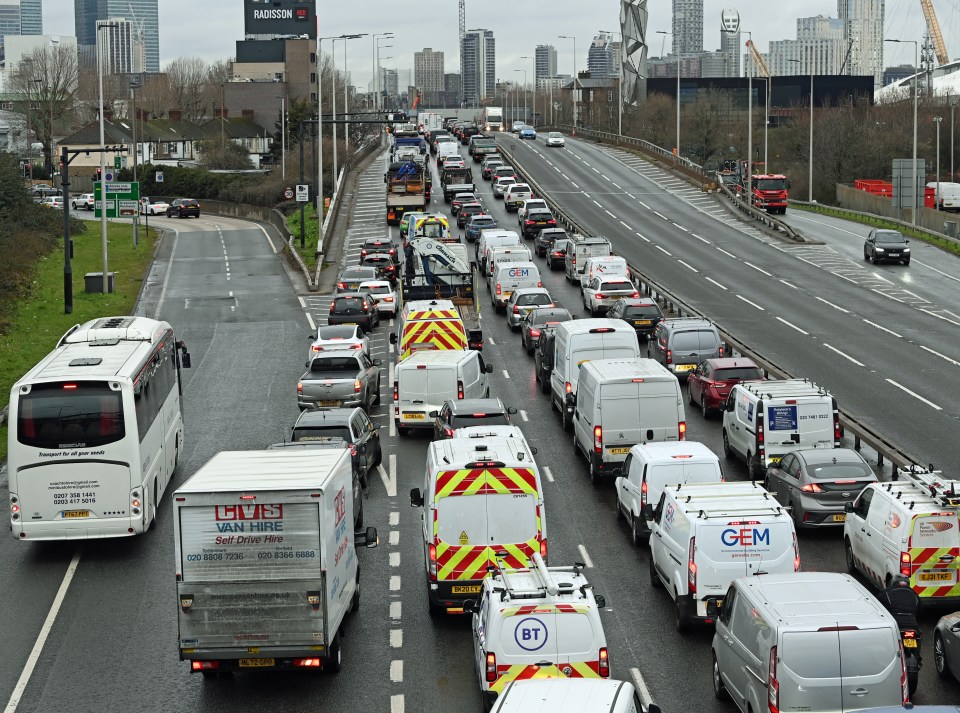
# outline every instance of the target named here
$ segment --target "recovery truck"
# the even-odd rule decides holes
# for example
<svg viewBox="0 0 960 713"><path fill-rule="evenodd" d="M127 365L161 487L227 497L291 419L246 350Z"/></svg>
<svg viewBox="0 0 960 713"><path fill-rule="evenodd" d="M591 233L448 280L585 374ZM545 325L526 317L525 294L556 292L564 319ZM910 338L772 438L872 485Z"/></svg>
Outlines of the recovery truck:
<svg viewBox="0 0 960 713"><path fill-rule="evenodd" d="M246 670L316 668L339 672L342 630L347 612L356 612L360 602L358 548L377 546L376 528L354 533L353 468L350 449L220 451L175 492L173 499L180 660L190 661L191 671L207 675Z"/></svg>
<svg viewBox="0 0 960 713"><path fill-rule="evenodd" d="M428 179L429 171L423 166L413 161L391 163L383 179L387 185L386 202L387 225L398 225L404 213L410 211L424 211L429 201L429 186Z"/></svg>

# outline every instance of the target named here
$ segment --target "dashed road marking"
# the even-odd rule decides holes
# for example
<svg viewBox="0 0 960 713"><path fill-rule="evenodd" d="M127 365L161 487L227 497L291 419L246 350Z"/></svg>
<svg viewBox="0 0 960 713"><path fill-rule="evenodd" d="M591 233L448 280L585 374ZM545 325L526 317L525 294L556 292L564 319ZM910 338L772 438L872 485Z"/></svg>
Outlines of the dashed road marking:
<svg viewBox="0 0 960 713"><path fill-rule="evenodd" d="M619 220L620 224L627 229L631 229L631 226L630 226L624 222L625 221Z"/></svg>
<svg viewBox="0 0 960 713"><path fill-rule="evenodd" d="M717 250L731 258L736 259L740 259L737 256L723 249L724 248L717 247Z"/></svg>
<svg viewBox="0 0 960 713"><path fill-rule="evenodd" d="M400 552L390 552L389 555L389 563L391 567L400 567Z"/></svg>
<svg viewBox="0 0 960 713"><path fill-rule="evenodd" d="M668 251L662 247L658 245L655 245L656 248L665 254L672 257L672 254Z"/></svg>
<svg viewBox="0 0 960 713"><path fill-rule="evenodd" d="M692 271L699 274L699 270L691 265L682 260L678 260L678 262Z"/></svg>
<svg viewBox="0 0 960 713"><path fill-rule="evenodd" d="M549 482L555 482L554 477L551 470L547 465L542 468L542 472Z"/></svg>
<svg viewBox="0 0 960 713"><path fill-rule="evenodd" d="M389 582L389 591L399 591L401 587L401 577L397 575L391 575Z"/></svg>
<svg viewBox="0 0 960 713"><path fill-rule="evenodd" d="M390 666L390 678L393 683L403 683L403 660L392 660Z"/></svg>
<svg viewBox="0 0 960 713"><path fill-rule="evenodd" d="M390 646L393 648L401 648L403 643L403 633L402 629L392 629L390 632Z"/></svg>
<svg viewBox="0 0 960 713"><path fill-rule="evenodd" d="M578 545L578 549L583 559L584 563L587 568L593 568L593 563L584 545Z"/></svg>
<svg viewBox="0 0 960 713"><path fill-rule="evenodd" d="M898 338L903 338L901 335L881 325L864 318L862 321L874 327L892 335Z"/></svg>
<svg viewBox="0 0 960 713"><path fill-rule="evenodd" d="M635 234L643 240L648 243L652 241L640 233L636 232Z"/></svg>
<svg viewBox="0 0 960 713"><path fill-rule="evenodd" d="M521 417L524 422L528 422L529 420L528 415L526 411L521 409L520 411L519 409L519 413Z"/></svg>
<svg viewBox="0 0 960 713"><path fill-rule="evenodd" d="M847 310L825 299L815 295L815 299L835 309L844 313L849 314L849 310Z"/></svg>
<svg viewBox="0 0 960 713"><path fill-rule="evenodd" d="M751 268L768 276L773 276L771 273L762 268L747 261L744 261L744 264Z"/></svg>
<svg viewBox="0 0 960 713"><path fill-rule="evenodd" d="M799 289L798 287L785 280L779 278L779 282L793 289Z"/></svg>
<svg viewBox="0 0 960 713"><path fill-rule="evenodd" d="M390 713L405 713L405 700L403 694L396 694L391 696L390 703Z"/></svg>
<svg viewBox="0 0 960 713"><path fill-rule="evenodd" d="M829 349L844 358L860 367L864 367L866 365L827 343L824 343L823 346Z"/></svg>
<svg viewBox="0 0 960 713"><path fill-rule="evenodd" d="M638 668L631 668L630 672L634 682L635 686L643 704L649 706L652 702L652 698L644 680Z"/></svg>
<svg viewBox="0 0 960 713"><path fill-rule="evenodd" d="M391 530L389 534L388 541L390 546L395 546L399 545L399 531L395 530Z"/></svg>
<svg viewBox="0 0 960 713"><path fill-rule="evenodd" d="M925 346L921 345L920 348L953 364L960 367L960 361L957 361L939 352Z"/></svg>
<svg viewBox="0 0 960 713"><path fill-rule="evenodd" d="M719 282L710 277L706 277L705 279L718 287L723 290L727 292L728 288Z"/></svg>
<svg viewBox="0 0 960 713"><path fill-rule="evenodd" d="M399 512L394 511L389 514L389 525L394 527L399 525L400 521L400 517Z"/></svg>
<svg viewBox="0 0 960 713"><path fill-rule="evenodd" d="M398 620L401 618L402 606L402 602L398 601L394 601L390 603L389 610L389 615L391 619Z"/></svg>
<svg viewBox="0 0 960 713"><path fill-rule="evenodd" d="M766 311L765 308L759 305L745 297L741 295L737 294L736 297L746 303L749 304L757 309L762 311Z"/></svg>
<svg viewBox="0 0 960 713"><path fill-rule="evenodd" d="M509 372L506 370L502 370L502 373L505 379L509 379L511 378Z"/></svg>
<svg viewBox="0 0 960 713"><path fill-rule="evenodd" d="M789 327L799 332L804 335L809 335L809 333L801 328L786 320L778 316L776 319L784 324Z"/></svg>
<svg viewBox="0 0 960 713"><path fill-rule="evenodd" d="M893 385L922 402L928 405L938 411L942 411L941 407L925 398L917 394L901 384L891 379L888 378L884 380Z"/></svg>

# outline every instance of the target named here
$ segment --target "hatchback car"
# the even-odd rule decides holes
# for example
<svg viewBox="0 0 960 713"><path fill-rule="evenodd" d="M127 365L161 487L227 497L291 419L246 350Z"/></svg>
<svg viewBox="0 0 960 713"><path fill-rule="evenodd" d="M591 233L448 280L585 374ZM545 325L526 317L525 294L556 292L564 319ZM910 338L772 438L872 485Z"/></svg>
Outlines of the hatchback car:
<svg viewBox="0 0 960 713"><path fill-rule="evenodd" d="M542 394L551 394L551 376L554 364L556 328L551 326L541 329L540 338L534 352L534 365L535 381L539 382Z"/></svg>
<svg viewBox="0 0 960 713"><path fill-rule="evenodd" d="M166 212L166 217L170 217L187 218L192 216L198 218L200 217L200 206L197 200L189 198L176 198L169 205Z"/></svg>
<svg viewBox="0 0 960 713"><path fill-rule="evenodd" d="M481 164L481 176L483 180L490 181L494 168L504 165L503 159L499 157L489 157Z"/></svg>
<svg viewBox="0 0 960 713"><path fill-rule="evenodd" d="M951 676L960 682L960 612L954 612L940 618L935 628L933 646L935 668L940 677L946 678Z"/></svg>
<svg viewBox="0 0 960 713"><path fill-rule="evenodd" d="M90 211L94 210L95 204L94 193L83 193L71 199L70 204L72 210L85 210Z"/></svg>
<svg viewBox="0 0 960 713"><path fill-rule="evenodd" d="M546 288L538 287L531 288L521 288L514 291L507 302L506 311L507 324L513 332L521 330L521 321L528 312L540 307L551 307L555 306L553 299Z"/></svg>
<svg viewBox="0 0 960 713"><path fill-rule="evenodd" d="M338 324L318 327L316 335L309 335L313 341L308 352L307 358L311 359L319 353L327 351L360 350L370 356L370 349L369 340L362 329L358 325L352 324Z"/></svg>
<svg viewBox="0 0 960 713"><path fill-rule="evenodd" d="M557 240L568 237L566 231L561 228L548 228L540 229L534 242L534 251L537 256L542 257L546 257L548 252L550 251Z"/></svg>
<svg viewBox="0 0 960 713"><path fill-rule="evenodd" d="M350 447L353 454L358 458L363 486L367 485L369 472L376 468L382 462L382 451L379 432L380 426L372 422L368 415L359 408L338 408L303 411L293 426L291 438L293 442L313 442L336 439L343 439Z"/></svg>
<svg viewBox="0 0 960 713"><path fill-rule="evenodd" d="M387 238L369 238L362 243L360 255L361 259L370 253L386 253L390 255L396 263L398 256L397 246L394 242Z"/></svg>
<svg viewBox="0 0 960 713"><path fill-rule="evenodd" d="M464 159L458 155L447 155L443 157L442 163L444 169L461 168L465 167Z"/></svg>
<svg viewBox="0 0 960 713"><path fill-rule="evenodd" d="M560 323L572 319L570 312L564 308L552 307L538 307L527 312L523 317L520 324L521 334L521 344L528 355L533 355L544 329L553 327Z"/></svg>
<svg viewBox="0 0 960 713"><path fill-rule="evenodd" d="M372 297L366 293L356 292L349 292L336 295L331 303L328 318L328 325L357 325L367 332L372 331L380 322L379 312Z"/></svg>
<svg viewBox="0 0 960 713"><path fill-rule="evenodd" d="M882 262L900 262L905 265L909 265L911 257L911 252L908 246L909 242L899 231L886 229L872 229L864 243L863 254L864 260L876 264Z"/></svg>
<svg viewBox="0 0 960 713"><path fill-rule="evenodd" d="M622 319L634 327L639 339L648 340L654 332L657 326L664 317L659 306L653 299L639 297L635 298L630 297L617 299L611 306L606 316L611 319Z"/></svg>
<svg viewBox="0 0 960 713"><path fill-rule="evenodd" d="M361 258L361 266L366 267L373 267L376 271L376 279L395 281L397 277L397 265L394 257L385 252L372 252Z"/></svg>
<svg viewBox="0 0 960 713"><path fill-rule="evenodd" d="M521 231L524 238L529 239L535 238L539 231L545 228L551 228L556 227L557 223L555 218L549 209L528 209L521 225Z"/></svg>
<svg viewBox="0 0 960 713"><path fill-rule="evenodd" d="M545 256L548 267L552 270L561 270L565 269L566 257L567 251L572 245L574 241L570 238L557 238L554 242L550 249Z"/></svg>
<svg viewBox="0 0 960 713"><path fill-rule="evenodd" d="M501 177L510 177L517 178L515 169L513 166L504 164L494 168L491 177L494 182Z"/></svg>
<svg viewBox="0 0 960 713"><path fill-rule="evenodd" d="M621 275L605 276L600 275L593 278L583 289L583 301L585 310L595 317L607 312L614 302L622 298L638 298L640 293L629 278Z"/></svg>
<svg viewBox="0 0 960 713"><path fill-rule="evenodd" d="M562 147L566 144L563 135L558 132L549 132L546 139L546 145L549 147Z"/></svg>
<svg viewBox="0 0 960 713"><path fill-rule="evenodd" d="M47 196L41 199L39 203L42 206L50 208L62 209L64 205L62 196L58 196Z"/></svg>
<svg viewBox="0 0 960 713"><path fill-rule="evenodd" d="M497 178L496 178L493 184L493 189L494 197L502 199L505 192L508 187L517 183L516 179L510 176L506 176Z"/></svg>
<svg viewBox="0 0 960 713"><path fill-rule="evenodd" d="M478 202L464 203L460 211L457 215L457 227L464 228L469 218L475 215L479 215L484 213L484 207Z"/></svg>
<svg viewBox="0 0 960 713"><path fill-rule="evenodd" d="M374 280L361 283L359 287L360 291L368 293L374 300L380 314L387 314L392 317L396 316L399 306L399 296L395 289L389 281L383 280Z"/></svg>
<svg viewBox="0 0 960 713"><path fill-rule="evenodd" d="M512 121L511 133L519 133L520 131L526 124L522 121Z"/></svg>
<svg viewBox="0 0 960 713"><path fill-rule="evenodd" d="M533 126L525 125L519 130L519 138L524 139L535 140L537 136L537 133Z"/></svg>
<svg viewBox="0 0 960 713"><path fill-rule="evenodd" d="M829 526L842 526L846 519L845 506L855 500L867 485L877 482L877 478L864 458L856 450L844 448L799 449L784 455L781 461L767 468L765 486L783 506L790 508L796 529Z"/></svg>
<svg viewBox="0 0 960 713"><path fill-rule="evenodd" d="M378 279L376 267L371 266L352 266L344 269L338 277L337 284L337 293L343 293L356 291L360 284L365 281L374 280Z"/></svg>
<svg viewBox="0 0 960 713"><path fill-rule="evenodd" d="M719 404L727 399L732 386L743 381L762 380L764 375L753 360L743 357L736 358L718 358L705 360L689 375L687 383L689 405L699 405L704 418L719 410Z"/></svg>
<svg viewBox="0 0 960 713"><path fill-rule="evenodd" d="M647 344L647 357L655 359L683 381L706 359L723 357L725 348L715 325L706 318L678 318L664 320L655 328L654 339Z"/></svg>
<svg viewBox="0 0 960 713"><path fill-rule="evenodd" d="M549 206L545 200L541 198L535 198L531 196L523 201L517 210L518 224L522 226L526 215L532 210L549 210Z"/></svg>
<svg viewBox="0 0 960 713"><path fill-rule="evenodd" d="M469 203L480 202L478 197L475 193L467 192L462 193L458 193L454 195L451 201L451 214L456 216L464 204Z"/></svg>
<svg viewBox="0 0 960 713"><path fill-rule="evenodd" d="M486 213L471 216L465 226L465 239L469 242L474 242L479 239L481 231L497 227L497 223L496 219Z"/></svg>
<svg viewBox="0 0 960 713"><path fill-rule="evenodd" d="M510 415L516 414L517 410L513 407L507 408L499 398L447 400L439 411L433 411L429 414L434 420L434 440L441 440L453 437L455 429L474 426L501 425L510 425Z"/></svg>

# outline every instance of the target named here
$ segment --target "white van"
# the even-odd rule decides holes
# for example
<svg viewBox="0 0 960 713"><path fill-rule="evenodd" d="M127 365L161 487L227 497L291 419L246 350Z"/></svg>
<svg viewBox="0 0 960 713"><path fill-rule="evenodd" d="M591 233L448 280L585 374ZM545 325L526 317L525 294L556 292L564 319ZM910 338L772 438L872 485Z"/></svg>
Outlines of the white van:
<svg viewBox="0 0 960 713"><path fill-rule="evenodd" d="M506 312L506 305L514 291L518 289L532 287L542 287L540 272L536 264L530 261L506 261L495 263L491 281L492 290L491 301L497 312L502 313Z"/></svg>
<svg viewBox="0 0 960 713"><path fill-rule="evenodd" d="M862 585L849 575L825 572L793 573L739 578L729 587L720 607L712 607L718 619L712 645L714 690L717 698L731 698L742 713L770 711L819 713L886 708L901 710L909 703L908 684L896 621Z"/></svg>
<svg viewBox="0 0 960 713"><path fill-rule="evenodd" d="M599 275L608 276L629 276L628 266L625 258L612 255L606 255L604 256L596 256L587 258L584 263L583 270L580 276L580 286L581 292L594 277Z"/></svg>
<svg viewBox="0 0 960 713"><path fill-rule="evenodd" d="M486 271L484 276L487 282L487 289L493 291L493 278L497 264L503 262L527 262L532 261L532 256L529 248L522 245L505 245L488 248L487 253Z"/></svg>
<svg viewBox="0 0 960 713"><path fill-rule="evenodd" d="M800 563L798 544L791 516L763 487L749 482L724 482L702 484L666 486L655 509L647 506L651 526L649 567L652 586L665 588L675 603L676 627L679 632L687 631L694 622L711 619L706 607L722 600L731 582L736 578L764 573L791 573L799 571Z"/></svg>
<svg viewBox="0 0 960 713"><path fill-rule="evenodd" d="M618 514L624 517L631 529L631 536L634 546L649 537L649 524L644 515L648 503L658 503L664 488L668 485L723 482L723 476L718 457L704 444L693 441L661 442L639 444L632 447L622 467L622 476L615 480Z"/></svg>
<svg viewBox="0 0 960 713"><path fill-rule="evenodd" d="M569 678L565 677L557 678L523 679L511 682L498 697L491 713L660 713L660 708L655 703L645 707L632 683L614 679L584 678Z"/></svg>
<svg viewBox="0 0 960 713"><path fill-rule="evenodd" d="M551 376L551 405L561 413L564 428L569 430L572 426L580 368L587 361L605 359L635 360L641 356L634 328L622 320L596 318L573 320L557 324L554 342L554 361Z"/></svg>
<svg viewBox="0 0 960 713"><path fill-rule="evenodd" d="M598 483L602 477L618 475L631 449L635 444L656 441L679 441L685 438L686 426L682 394L677 378L653 359L593 359L581 365L573 418L574 446L588 459L591 482Z"/></svg>
<svg viewBox="0 0 960 713"><path fill-rule="evenodd" d="M490 397L487 375L492 372L492 365L486 365L480 352L475 350L426 350L414 352L396 366L394 374L394 419L398 434L403 435L411 428L433 429L434 421L427 416L430 412L439 410L446 400L484 398Z"/></svg>
<svg viewBox="0 0 960 713"><path fill-rule="evenodd" d="M567 251L565 258L565 277L569 282L578 283L587 259L596 256L608 256L613 254L612 245L608 239L601 237L595 237L573 236L573 246Z"/></svg>
<svg viewBox="0 0 960 713"><path fill-rule="evenodd" d="M844 526L844 543L848 569L851 574L857 569L878 588L885 589L897 575L908 577L912 589L928 603L957 605L960 601L960 557L956 557L960 547L960 482L944 478L942 472L914 468L897 471L898 481L867 485L853 504L847 504Z"/></svg>
<svg viewBox="0 0 960 713"><path fill-rule="evenodd" d="M762 479L768 466L777 464L786 453L805 448L832 448L840 446L840 421L836 399L824 389L804 378L776 381L746 382L737 384L732 387L726 401L720 402L720 409L723 413L723 447L726 458L739 457L747 463L752 480Z"/></svg>
<svg viewBox="0 0 960 713"><path fill-rule="evenodd" d="M411 489L410 500L412 507L420 507L424 563L430 611L463 613L464 601L480 599L482 581L488 576L487 568L498 564L518 568L527 567L535 553L545 558L547 554L547 534L541 477L531 451L524 442L516 439L488 436L481 439L453 438L433 442L428 446L423 487ZM507 551L503 559L497 555Z"/></svg>
<svg viewBox="0 0 960 713"><path fill-rule="evenodd" d="M442 168L446 158L450 156L459 157L459 145L455 142L442 142L437 145L437 167Z"/></svg>
<svg viewBox="0 0 960 713"><path fill-rule="evenodd" d="M928 182L925 187L934 189L935 205L939 210L956 212L960 210L960 183L952 182Z"/></svg>
<svg viewBox="0 0 960 713"><path fill-rule="evenodd" d="M485 272L489 253L492 248L497 247L504 247L512 245L521 245L521 240L519 235L516 231L499 229L486 229L481 231L480 237L476 244L476 255L480 270L485 275L489 273Z"/></svg>

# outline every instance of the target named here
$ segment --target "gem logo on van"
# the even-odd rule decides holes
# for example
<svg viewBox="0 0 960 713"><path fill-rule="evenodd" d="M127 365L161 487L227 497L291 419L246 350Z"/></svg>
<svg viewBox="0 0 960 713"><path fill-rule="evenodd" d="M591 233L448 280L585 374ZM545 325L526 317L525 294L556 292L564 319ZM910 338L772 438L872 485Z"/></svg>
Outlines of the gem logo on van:
<svg viewBox="0 0 960 713"><path fill-rule="evenodd" d="M527 651L538 651L546 645L548 637L548 631L544 623L538 619L532 617L528 617L520 621L515 628L515 640L519 647Z"/></svg>
<svg viewBox="0 0 960 713"><path fill-rule="evenodd" d="M770 547L770 532L769 528L729 528L722 531L721 536L722 543L726 546L732 546L739 545L744 547L759 545L763 543Z"/></svg>
<svg viewBox="0 0 960 713"><path fill-rule="evenodd" d="M508 272L508 277L515 278L528 277L530 273L528 268L511 268Z"/></svg>

